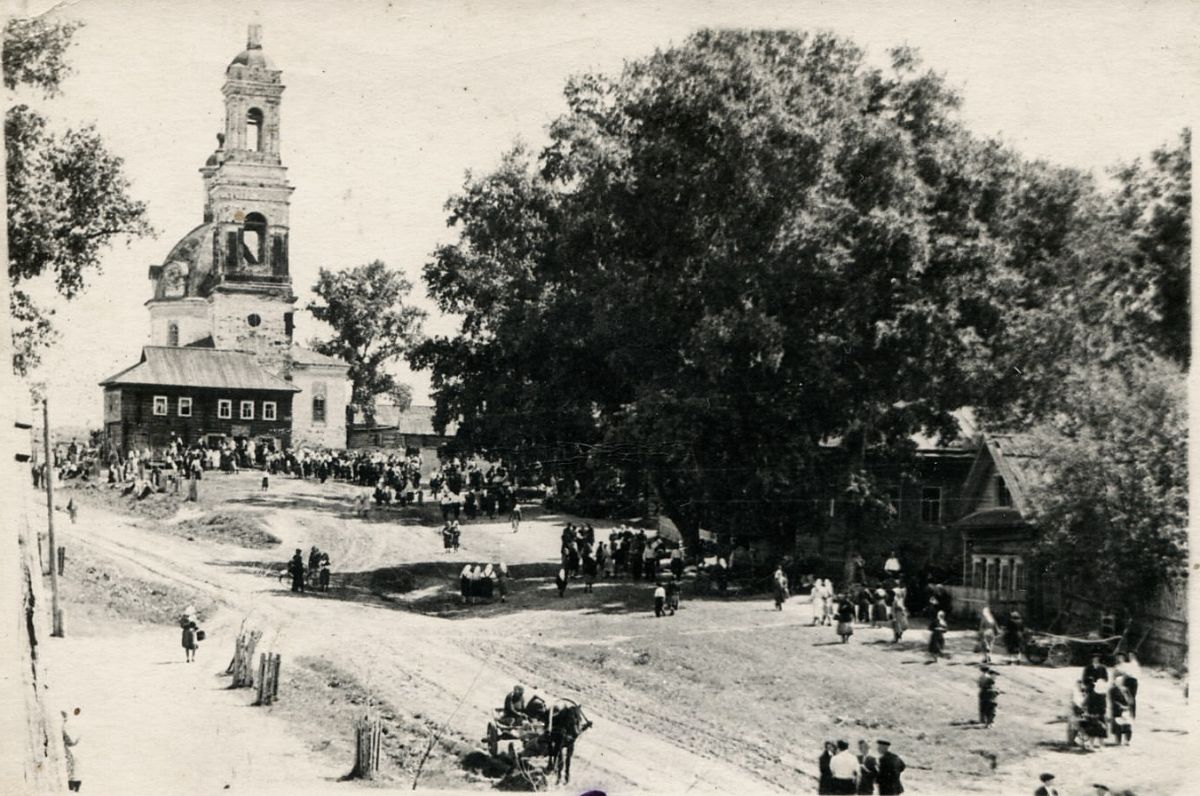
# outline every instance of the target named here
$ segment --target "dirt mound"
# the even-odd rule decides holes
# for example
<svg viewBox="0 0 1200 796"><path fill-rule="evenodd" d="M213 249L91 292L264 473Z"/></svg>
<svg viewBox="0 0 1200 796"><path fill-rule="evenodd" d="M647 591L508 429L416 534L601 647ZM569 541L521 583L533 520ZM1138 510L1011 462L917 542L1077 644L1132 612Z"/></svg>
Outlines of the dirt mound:
<svg viewBox="0 0 1200 796"><path fill-rule="evenodd" d="M262 521L254 514L247 512L213 511L198 517L191 518L167 527L173 533L192 539L201 539L235 545L248 548L268 548L279 544L281 539L264 529Z"/></svg>
<svg viewBox="0 0 1200 796"><path fill-rule="evenodd" d="M81 509L79 515L81 521L86 518L86 506L94 506L121 514L152 519L165 519L174 515L182 504L185 495L172 492L154 492L141 499L132 494L123 494L124 488L93 482L81 482L56 490L56 503L61 510L72 497Z"/></svg>
<svg viewBox="0 0 1200 796"><path fill-rule="evenodd" d="M128 575L116 561L90 551L78 551L78 558L68 558L60 583L62 599L71 606L72 633L105 616L114 616L130 621L169 625L177 623L182 609L190 604L196 607L202 623L216 611L218 603L200 592L180 585L149 581Z"/></svg>

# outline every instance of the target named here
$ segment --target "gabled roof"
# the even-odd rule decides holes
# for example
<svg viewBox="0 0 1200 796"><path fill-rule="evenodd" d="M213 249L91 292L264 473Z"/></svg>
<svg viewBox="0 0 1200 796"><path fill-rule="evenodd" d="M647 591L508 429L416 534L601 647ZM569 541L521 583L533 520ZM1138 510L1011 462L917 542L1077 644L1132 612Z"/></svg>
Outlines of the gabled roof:
<svg viewBox="0 0 1200 796"><path fill-rule="evenodd" d="M1028 489L1039 482L1042 476L1042 460L1041 449L1035 438L1028 434L985 434L979 451L965 481L962 494L968 500L976 494L990 462L994 465L996 472L1002 477L1012 499L1014 509L1024 516L1028 511Z"/></svg>
<svg viewBox="0 0 1200 796"><path fill-rule="evenodd" d="M335 357L327 356L300 346L293 345L291 351L293 360L296 364L309 365L337 366L349 369L349 364L345 361Z"/></svg>
<svg viewBox="0 0 1200 796"><path fill-rule="evenodd" d="M354 423L355 429L395 429L402 434L439 436L433 426L433 418L435 407L431 405L410 405L408 409L401 411L397 405L377 401L375 408L375 422L370 425L363 423ZM454 436L458 425L452 421L444 431L444 436Z"/></svg>
<svg viewBox="0 0 1200 796"><path fill-rule="evenodd" d="M100 382L101 386L130 385L149 385L238 390L262 390L299 392L300 388L267 372L248 354L229 350L206 348L146 346L138 363Z"/></svg>

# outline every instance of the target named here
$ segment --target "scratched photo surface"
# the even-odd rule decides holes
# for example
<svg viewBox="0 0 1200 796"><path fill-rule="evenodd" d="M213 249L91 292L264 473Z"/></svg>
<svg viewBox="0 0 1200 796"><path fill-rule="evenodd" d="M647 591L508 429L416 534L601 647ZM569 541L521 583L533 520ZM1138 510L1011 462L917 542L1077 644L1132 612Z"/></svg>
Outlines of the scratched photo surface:
<svg viewBox="0 0 1200 796"><path fill-rule="evenodd" d="M9 538L2 793L356 793L360 792L1186 794L1196 742L1188 707L1188 369L1190 365L1191 138L1200 50L1200 7L1193 3L457 2L27 2L12 3L5 33L7 256L1 517Z"/></svg>

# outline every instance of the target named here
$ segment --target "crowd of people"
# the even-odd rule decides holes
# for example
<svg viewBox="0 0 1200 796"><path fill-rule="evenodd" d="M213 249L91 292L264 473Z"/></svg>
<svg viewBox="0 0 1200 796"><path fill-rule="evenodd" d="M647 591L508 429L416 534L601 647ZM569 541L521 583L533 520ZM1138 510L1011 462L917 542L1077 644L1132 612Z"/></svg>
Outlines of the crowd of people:
<svg viewBox="0 0 1200 796"><path fill-rule="evenodd" d="M285 570L291 581L291 591L302 593L309 589L328 592L331 578L331 561L328 553L321 551L315 544L310 550L306 564L302 549L296 548L293 557L288 561Z"/></svg>
<svg viewBox="0 0 1200 796"><path fill-rule="evenodd" d="M827 740L824 744L824 750L818 760L819 771L818 794L903 794L902 774L906 767L904 761L892 751L890 741L881 738L876 741L877 754L872 755L869 742L861 738L857 743L857 752L851 750L848 742L842 738L835 741Z"/></svg>

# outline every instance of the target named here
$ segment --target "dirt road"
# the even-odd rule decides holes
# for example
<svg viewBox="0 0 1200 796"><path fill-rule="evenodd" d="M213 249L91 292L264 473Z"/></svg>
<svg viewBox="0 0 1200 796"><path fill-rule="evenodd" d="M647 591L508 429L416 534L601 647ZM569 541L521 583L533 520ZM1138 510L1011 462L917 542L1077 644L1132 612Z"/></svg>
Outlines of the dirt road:
<svg viewBox="0 0 1200 796"><path fill-rule="evenodd" d="M516 535L502 522L466 525L460 553L444 553L436 528L353 518L346 485L273 479L271 492L259 495L253 475L224 477L230 507L258 513L283 544L267 552L183 539L92 509L70 543L120 558L147 577L168 579L212 595L228 606L206 645L210 658L229 658L235 626L245 616L268 631L267 645L285 657L316 656L336 663L381 699L466 741L480 740L491 710L517 681L548 696L577 698L595 725L579 742L570 791L599 787L611 792L815 792L816 759L822 738L890 736L911 767L905 778L912 792L1031 792L1042 770L1058 773L1061 794L1086 793L1094 781L1156 793L1177 792L1181 774L1169 761L1187 752L1189 741L1179 686L1167 677L1147 677L1142 685L1144 708L1133 747L1092 754L1065 753L1055 745L1064 730L1055 723L1074 673L1038 667L1007 667L1000 725L987 732L963 726L973 712L974 692L968 638L956 639L958 653L950 665L925 666L920 630L898 648L886 646L887 631L860 628L851 645L832 644L830 629L809 627L807 610L793 602L777 614L765 600L689 600L676 618L652 619L646 586L600 584L590 596L573 587L561 601L540 575L555 562L562 517L528 519ZM339 589L334 596L292 594L266 571L296 549L314 545L331 553L337 580L369 582L371 574L399 566L435 570L500 560L529 571L508 604L463 609L445 601L420 602L437 584L405 596ZM80 653L111 668L71 668L72 685L82 694L113 678L126 684L103 705L104 714L135 719L142 682L172 692L177 666L164 664L153 673L111 659L156 661L179 651L174 632L155 631L125 646L98 641ZM249 759L235 727L205 741L206 783L222 777L271 787L275 770L285 768L291 781L327 785L334 774L281 738ZM207 665L185 672L188 699L222 706L230 697ZM113 772L128 770L155 745L149 740L108 749ZM267 719L246 710L247 727ZM202 725L216 717L200 712L193 722Z"/></svg>

